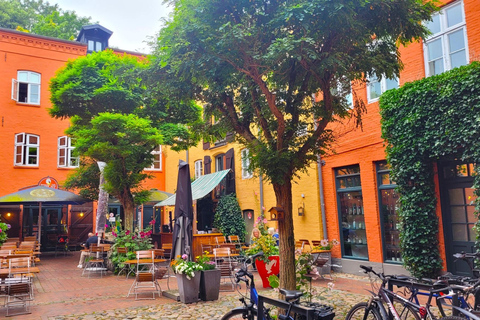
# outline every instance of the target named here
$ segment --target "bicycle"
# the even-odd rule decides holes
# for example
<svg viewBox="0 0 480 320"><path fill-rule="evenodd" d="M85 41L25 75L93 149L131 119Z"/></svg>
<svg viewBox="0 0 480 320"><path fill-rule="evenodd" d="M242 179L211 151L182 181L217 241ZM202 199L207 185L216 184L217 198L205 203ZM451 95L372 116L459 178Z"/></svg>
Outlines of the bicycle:
<svg viewBox="0 0 480 320"><path fill-rule="evenodd" d="M431 288L428 299L424 307L423 306L390 290L385 288L392 276L386 276L382 273L376 273L372 267L360 266L367 274L373 274L381 280L381 285L378 286L377 292L374 292L375 286L372 280L372 291L368 290L372 295L368 301L359 303L352 307L346 316L346 320L363 319L386 320L393 319L398 320L415 319L413 320L427 319L436 320L437 318L430 309L433 297L438 301L444 299L448 296L454 296L457 292L466 291L470 289L463 286L458 286L450 285L437 289ZM475 320L480 320L477 316L470 312L455 306L450 306L454 309L458 311L465 317ZM455 316L442 316L440 320L451 320L466 319ZM398 313L397 309L403 308ZM385 304L389 310L386 309Z"/></svg>
<svg viewBox="0 0 480 320"><path fill-rule="evenodd" d="M235 308L226 313L220 320L229 320L242 319L253 320L257 318L258 312L257 308L258 304L259 296L255 286L254 275L248 271L248 265L258 257L263 255L263 251L256 254L244 260L240 270L235 273L235 281L237 285L241 281L246 283L247 291L249 291L249 296L242 294L236 284L236 289L242 297L238 300L242 302L243 306ZM294 320L294 316L290 316L290 313L294 305L298 304L300 298L303 294L303 291L279 289L281 294L285 295L285 299L289 304L288 310L286 315L278 315L278 320ZM262 308L263 320L270 320L274 319L270 315L270 309Z"/></svg>

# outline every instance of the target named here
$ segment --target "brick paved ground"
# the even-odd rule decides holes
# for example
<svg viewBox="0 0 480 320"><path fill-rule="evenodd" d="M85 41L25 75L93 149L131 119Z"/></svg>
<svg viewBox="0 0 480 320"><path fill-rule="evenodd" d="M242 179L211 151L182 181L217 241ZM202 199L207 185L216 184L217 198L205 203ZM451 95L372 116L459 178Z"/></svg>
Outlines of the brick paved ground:
<svg viewBox="0 0 480 320"><path fill-rule="evenodd" d="M102 278L95 276L89 279L81 276L82 270L77 268L79 252L64 256L42 255L41 262L38 266L41 271L34 280L35 296L30 315L23 315L9 318L26 320L35 319L178 319L182 318L197 319L218 319L228 310L234 306L238 306L238 292L222 292L219 301L206 303L202 302L190 305L185 305L165 297L148 300L135 301L133 296L127 299L126 295L133 281L131 278L127 280L123 277L118 278L110 273ZM357 301L365 300L366 289L370 288L369 282L364 278L358 276L338 275L333 277L336 290L331 291L326 289L327 284L330 280L315 280L313 286L323 294L318 296L337 308L337 319L342 319L347 309ZM170 288L176 289L176 278L170 278ZM167 280L163 278L160 282L163 290L167 289ZM5 310L0 307L0 319L5 318ZM261 294L270 294L271 290L263 288Z"/></svg>

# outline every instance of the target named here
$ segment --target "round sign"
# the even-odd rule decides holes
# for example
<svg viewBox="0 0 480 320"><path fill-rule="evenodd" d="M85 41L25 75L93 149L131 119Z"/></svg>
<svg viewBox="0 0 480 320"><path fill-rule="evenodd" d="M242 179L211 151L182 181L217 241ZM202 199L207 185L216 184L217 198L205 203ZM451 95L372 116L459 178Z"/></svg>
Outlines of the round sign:
<svg viewBox="0 0 480 320"><path fill-rule="evenodd" d="M47 177L43 178L39 181L38 185L44 186L56 189L58 189L59 185L57 181L53 178L48 176Z"/></svg>

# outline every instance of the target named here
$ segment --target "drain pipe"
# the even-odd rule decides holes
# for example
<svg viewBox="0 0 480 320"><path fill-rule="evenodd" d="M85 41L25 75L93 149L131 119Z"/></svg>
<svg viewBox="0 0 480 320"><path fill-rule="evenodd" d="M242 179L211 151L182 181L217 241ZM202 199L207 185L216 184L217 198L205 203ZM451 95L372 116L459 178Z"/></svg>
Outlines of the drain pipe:
<svg viewBox="0 0 480 320"><path fill-rule="evenodd" d="M326 219L325 204L323 188L322 167L323 166L325 162L322 160L320 155L317 155L317 169L318 175L319 193L320 201L321 213L322 221L323 233L323 237L324 239L328 239L327 228L326 223Z"/></svg>
<svg viewBox="0 0 480 320"><path fill-rule="evenodd" d="M260 199L260 209L261 215L264 215L264 200L263 183L263 175L264 174L260 173L259 177L259 181Z"/></svg>

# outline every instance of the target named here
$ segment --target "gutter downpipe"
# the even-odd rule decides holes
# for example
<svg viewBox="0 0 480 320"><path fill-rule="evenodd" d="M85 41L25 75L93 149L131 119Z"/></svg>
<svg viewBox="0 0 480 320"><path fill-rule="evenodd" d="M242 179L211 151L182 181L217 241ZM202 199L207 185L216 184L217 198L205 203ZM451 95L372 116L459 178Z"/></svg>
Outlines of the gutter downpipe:
<svg viewBox="0 0 480 320"><path fill-rule="evenodd" d="M322 167L324 163L324 161L322 160L320 155L317 155L317 164L318 180L319 192L320 202L320 206L322 221L323 237L324 239L328 239L328 235L327 231L326 220L325 203L324 194L323 182L322 173ZM314 115L313 114L314 124L314 128L316 129L318 125ZM314 93L312 96L313 103L315 103L316 98Z"/></svg>
<svg viewBox="0 0 480 320"><path fill-rule="evenodd" d="M263 184L263 174L260 173L259 178L259 182L260 200L260 209L261 215L264 215L264 201Z"/></svg>

